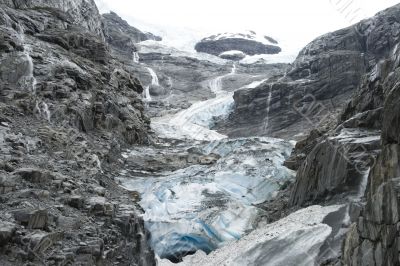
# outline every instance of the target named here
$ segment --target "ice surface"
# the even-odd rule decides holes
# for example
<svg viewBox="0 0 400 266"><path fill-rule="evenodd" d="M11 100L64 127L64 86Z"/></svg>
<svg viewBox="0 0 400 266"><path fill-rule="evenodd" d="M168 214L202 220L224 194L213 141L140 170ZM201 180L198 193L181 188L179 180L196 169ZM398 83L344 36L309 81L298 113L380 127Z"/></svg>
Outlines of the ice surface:
<svg viewBox="0 0 400 266"><path fill-rule="evenodd" d="M223 79L236 74L236 66L234 63L230 73L218 77L209 81L210 90L217 96L215 98L195 103L187 109L181 111L176 114L167 116L154 118L151 124L153 129L160 137L167 138L206 140L217 140L226 138L226 136L210 129L213 127L215 121L218 120L226 119L232 110L234 102L233 96L233 92L227 92L222 89L222 85ZM253 88L266 80L261 80L263 81L254 82L246 86L248 88Z"/></svg>
<svg viewBox="0 0 400 266"><path fill-rule="evenodd" d="M128 177L125 171L119 178L122 185L128 189L137 191L142 194L142 199L139 203L145 211L144 218L147 227L152 234L151 243L157 254L163 258L169 258L178 254L185 254L200 250L209 252L225 244L229 241L236 240L254 228L261 211L252 205L274 198L274 194L286 181L294 179L294 172L282 166L284 160L291 154L292 144L282 140L270 138L241 138L217 140L195 145L196 149L202 154L207 155L215 154L220 156L219 160L211 166L201 165L195 165L172 172L166 172L159 176ZM140 155L146 156L141 152L132 150L124 157L134 156L136 161Z"/></svg>
<svg viewBox="0 0 400 266"><path fill-rule="evenodd" d="M253 231L239 240L228 244L214 251L207 256L204 252L198 252L194 255L185 257L183 262L178 264L183 266L187 265L194 266L209 266L222 265L226 266L261 265L281 266L296 265L304 266L313 265L321 247L332 231L331 227L322 223L323 219L329 214L339 210L343 206L337 205L325 207L319 206L312 206L298 211L274 223L262 226ZM173 265L167 260L159 260L159 266Z"/></svg>

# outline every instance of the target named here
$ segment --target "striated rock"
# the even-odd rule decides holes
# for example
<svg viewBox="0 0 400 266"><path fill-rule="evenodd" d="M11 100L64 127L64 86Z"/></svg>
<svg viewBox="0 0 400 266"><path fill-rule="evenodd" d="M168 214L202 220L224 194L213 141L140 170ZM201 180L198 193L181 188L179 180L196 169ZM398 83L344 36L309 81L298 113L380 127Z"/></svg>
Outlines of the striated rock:
<svg viewBox="0 0 400 266"><path fill-rule="evenodd" d="M69 0L65 1L57 0L53 1L47 0L17 0L13 1L5 0L1 0L0 3L16 9L35 9L42 10L45 12L52 12L57 15L60 14L64 14L64 18L100 36L104 35L103 33L100 16L98 12L97 6L93 0Z"/></svg>
<svg viewBox="0 0 400 266"><path fill-rule="evenodd" d="M303 204L310 200L314 202L322 202L340 200L351 195L357 186L350 190L352 182L360 177L351 165L356 165L359 161L365 165L358 172L364 173L365 180L358 185L358 196L348 199L360 201L349 206L351 225L344 241L342 250L337 259L344 265L400 265L398 243L399 226L400 164L400 145L398 137L400 133L398 101L400 101L400 96L398 83L400 79L399 60L399 45L400 37L398 33L400 4L379 13L373 18L363 21L351 28L359 33L357 41L346 42L346 46L357 50L360 43L365 51L364 55L368 62L358 87L338 118L337 122L320 134L314 134L297 147L294 156L298 155L304 150L305 157L299 169L295 185L292 192L291 204ZM351 135L346 137L342 132L376 132L381 130L381 139L379 143L376 136ZM337 39L320 45L330 48L338 45ZM288 75L304 76L302 71L297 71ZM336 191L330 195L325 194L330 192L332 188ZM336 146L328 145L336 140ZM346 153L339 152L345 146ZM369 158L361 154L374 155ZM314 147L307 151L306 146ZM344 35L348 29L340 32ZM361 145L354 149L354 144Z"/></svg>
<svg viewBox="0 0 400 266"><path fill-rule="evenodd" d="M25 209L21 210L18 210L14 212L14 219L23 225L27 226L27 228L32 229L43 229L47 227L48 221L48 214L47 210L33 210Z"/></svg>
<svg viewBox="0 0 400 266"><path fill-rule="evenodd" d="M14 179L4 174L0 173L0 195L9 193L10 192L14 191L16 187L16 183Z"/></svg>
<svg viewBox="0 0 400 266"><path fill-rule="evenodd" d="M380 137L379 132L374 131L342 130L338 136L333 136L319 142L308 155L298 170L296 180L290 200L290 205L302 205L309 201L314 202L322 199L328 196L339 195L344 192L350 192L359 193L359 189L368 172L368 168L374 165L377 154L380 147Z"/></svg>
<svg viewBox="0 0 400 266"><path fill-rule="evenodd" d="M30 251L36 254L36 255L40 255L47 250L52 247L55 243L63 238L63 234L61 232L51 233L40 232L37 232L30 234L23 238L23 241L27 244L30 249Z"/></svg>
<svg viewBox="0 0 400 266"><path fill-rule="evenodd" d="M234 93L235 109L227 124L221 126L222 131L232 136L264 135L287 138L320 127L337 115L347 106L341 117L342 122L348 121L346 126L353 126L380 128L379 120L383 99L382 84L378 81L387 75L392 65L386 59L390 54L391 48L395 47L399 38L396 27L399 7L396 6L378 14L373 18L361 22L351 27L321 36L306 46L300 53L285 76L265 83L253 89L243 89ZM351 98L357 87L363 87L355 93L359 94ZM363 116L352 120L354 115ZM351 102L346 105L350 98Z"/></svg>

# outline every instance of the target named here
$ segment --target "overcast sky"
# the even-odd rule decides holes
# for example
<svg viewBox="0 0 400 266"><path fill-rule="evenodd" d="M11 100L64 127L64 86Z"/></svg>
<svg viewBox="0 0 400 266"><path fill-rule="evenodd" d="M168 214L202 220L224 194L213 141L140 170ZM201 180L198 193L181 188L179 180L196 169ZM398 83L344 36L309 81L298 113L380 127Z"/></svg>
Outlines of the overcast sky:
<svg viewBox="0 0 400 266"><path fill-rule="evenodd" d="M306 44L322 34L351 25L364 18L372 16L376 13L399 2L394 0L304 0L300 1L294 0L205 0L198 1L180 0L95 0L102 14L111 10L117 13L131 24L143 30L152 31L162 35L170 35L162 37L169 39L184 39L188 37L190 31L194 32L196 37L207 34L223 32L235 32L245 30L252 30L269 35L288 45L293 49L299 50Z"/></svg>

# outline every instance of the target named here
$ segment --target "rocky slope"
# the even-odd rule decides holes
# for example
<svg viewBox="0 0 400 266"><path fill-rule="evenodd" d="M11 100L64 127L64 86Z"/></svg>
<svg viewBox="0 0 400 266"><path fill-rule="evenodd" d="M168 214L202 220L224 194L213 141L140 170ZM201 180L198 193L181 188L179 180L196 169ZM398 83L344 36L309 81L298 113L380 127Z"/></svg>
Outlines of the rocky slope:
<svg viewBox="0 0 400 266"><path fill-rule="evenodd" d="M143 89L133 72L113 57L108 44L104 41L108 36L101 23L102 19L93 1L89 0L45 1L12 1L2 0L0 4L0 171L0 265L46 264L53 265L106 265L118 263L122 265L154 265L154 254L147 244L148 235L141 218L142 211L135 202L135 196L118 187L113 180L116 171L123 162L119 150L132 144L152 142L152 138L149 134L149 121L143 112L144 107L140 96Z"/></svg>
<svg viewBox="0 0 400 266"><path fill-rule="evenodd" d="M242 33L226 33L210 36L203 39L195 45L195 51L200 52L207 53L212 55L219 56L222 58L233 60L241 60L246 55L273 54L281 53L281 49L278 45L277 41L270 37L266 36L259 36L253 31Z"/></svg>

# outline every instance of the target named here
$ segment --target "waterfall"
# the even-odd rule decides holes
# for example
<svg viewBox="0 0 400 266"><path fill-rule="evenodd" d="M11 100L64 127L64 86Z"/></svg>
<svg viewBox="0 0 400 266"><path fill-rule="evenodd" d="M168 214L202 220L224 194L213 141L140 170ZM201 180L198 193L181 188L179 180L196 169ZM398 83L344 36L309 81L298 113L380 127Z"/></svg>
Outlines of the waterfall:
<svg viewBox="0 0 400 266"><path fill-rule="evenodd" d="M24 46L24 55L28 64L28 66L23 82L26 87L34 94L36 94L36 86L37 82L35 77L34 76L34 66L32 58L29 51L31 50L28 46Z"/></svg>
<svg viewBox="0 0 400 266"><path fill-rule="evenodd" d="M269 85L269 92L267 100L267 112L266 117L264 121L264 129L262 130L267 131L268 129L269 121L269 117L270 107L272 96L272 86L273 86L271 82Z"/></svg>
<svg viewBox="0 0 400 266"><path fill-rule="evenodd" d="M34 109L34 113L37 117L38 119L43 118L50 123L51 119L51 113L48 106L44 101L40 102L36 101Z"/></svg>
<svg viewBox="0 0 400 266"><path fill-rule="evenodd" d="M144 92L144 99L147 101L151 101L152 99L150 93L150 86L146 86Z"/></svg>
<svg viewBox="0 0 400 266"><path fill-rule="evenodd" d="M139 63L140 58L138 52L133 52L133 62L135 63Z"/></svg>
<svg viewBox="0 0 400 266"><path fill-rule="evenodd" d="M159 82L158 78L154 70L148 67L146 67L146 68L150 74L152 79L151 81L151 85L161 86L159 84Z"/></svg>
<svg viewBox="0 0 400 266"><path fill-rule="evenodd" d="M146 67L146 68L151 76L151 86L160 86L159 84L159 80L157 76L157 75L154 70L149 67ZM144 99L147 101L151 101L152 99L150 93L150 85L148 86L146 86L144 92Z"/></svg>
<svg viewBox="0 0 400 266"><path fill-rule="evenodd" d="M233 64L232 68L230 73L222 76L220 76L214 79L209 82L209 86L212 92L217 95L224 92L222 86L222 80L226 77L233 75L235 75L237 69L236 64Z"/></svg>

